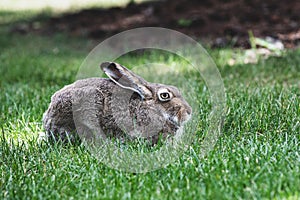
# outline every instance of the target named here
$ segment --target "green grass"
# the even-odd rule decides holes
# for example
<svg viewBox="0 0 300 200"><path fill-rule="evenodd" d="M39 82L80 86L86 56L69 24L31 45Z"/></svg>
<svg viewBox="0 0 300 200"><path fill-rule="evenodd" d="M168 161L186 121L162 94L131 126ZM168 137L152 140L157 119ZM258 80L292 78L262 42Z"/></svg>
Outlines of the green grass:
<svg viewBox="0 0 300 200"><path fill-rule="evenodd" d="M199 144L202 139L202 134L208 127L207 115L210 110L208 99L209 95L197 74L189 73L176 77L179 83L185 82L186 78L194 82L194 89L198 92L194 99L201 108L199 114L200 121L195 140L187 151L175 162L163 169L143 174L132 174L111 169L97 160L82 146L41 143L36 141L39 132L43 131L41 122L42 114L47 108L52 94L61 87L74 81L78 68L94 43L86 39L72 38L62 35L47 37L32 35L23 36L10 34L7 25L0 27L0 106L0 139L0 199L169 199L300 199L300 193L300 84L300 50L289 51L282 57L275 57L260 61L258 64L237 64L231 67L225 63L231 56L238 56L242 53L229 49L209 49L210 53L217 64L224 80L227 94L227 111L222 135L213 149L203 158L199 157L201 150ZM140 64L148 61L149 56L143 55L138 56L130 55L119 60L125 63L134 62ZM179 59L172 57L165 60L169 65L184 63ZM154 60L164 60L162 56L154 53L150 58ZM12 20L19 17L8 15Z"/></svg>

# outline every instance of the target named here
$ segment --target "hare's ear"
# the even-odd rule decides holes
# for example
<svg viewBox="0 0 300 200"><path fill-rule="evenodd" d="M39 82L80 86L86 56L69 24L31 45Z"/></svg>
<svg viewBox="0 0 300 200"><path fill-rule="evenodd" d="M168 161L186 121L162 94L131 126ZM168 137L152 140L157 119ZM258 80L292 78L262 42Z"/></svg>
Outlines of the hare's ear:
<svg viewBox="0 0 300 200"><path fill-rule="evenodd" d="M100 66L107 76L118 85L123 88L131 90L136 92L140 95L142 99L146 98L150 98L152 97L152 93L149 88L148 90L147 84L148 85L146 81L142 78L138 76L123 66L117 63L111 62L105 62L100 65Z"/></svg>

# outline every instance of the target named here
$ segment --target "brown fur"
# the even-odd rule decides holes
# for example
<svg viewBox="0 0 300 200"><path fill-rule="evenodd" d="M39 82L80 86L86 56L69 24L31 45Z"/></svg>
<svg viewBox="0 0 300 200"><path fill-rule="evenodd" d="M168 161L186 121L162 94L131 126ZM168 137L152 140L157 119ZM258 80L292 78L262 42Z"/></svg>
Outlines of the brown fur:
<svg viewBox="0 0 300 200"><path fill-rule="evenodd" d="M45 113L43 119L43 123L48 137L65 140L67 136L73 141L77 134L78 134L86 139L95 137L95 134L107 137L126 138L124 137L134 138L139 136L150 140L153 144L157 143L158 137L160 133L165 138L170 135L175 135L177 131L189 117L192 111L191 108L181 95L177 87L147 82L122 66L116 63L106 63L101 66L103 70L110 78L90 78L77 81L70 85L64 87L53 95L48 109ZM161 88L166 88L174 95L170 101L162 102L157 98L157 91ZM177 117L178 123L174 123L174 117Z"/></svg>

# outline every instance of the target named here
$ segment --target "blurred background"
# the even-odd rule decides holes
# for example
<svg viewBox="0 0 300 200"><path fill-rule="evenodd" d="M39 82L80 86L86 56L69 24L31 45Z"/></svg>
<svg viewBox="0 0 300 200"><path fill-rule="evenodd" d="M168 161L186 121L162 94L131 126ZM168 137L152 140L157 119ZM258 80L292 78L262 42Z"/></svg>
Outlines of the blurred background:
<svg viewBox="0 0 300 200"><path fill-rule="evenodd" d="M10 34L27 34L32 33L40 35L50 35L62 32L72 36L88 37L92 39L101 40L119 32L129 29L146 26L156 26L174 29L184 33L213 47L235 47L250 48L254 45L275 44L275 48L295 48L299 46L300 40L300 1L289 0L285 1L275 0L267 0L263 1L255 0L168 0L155 1L135 0L115 0L111 1L99 0L89 0L85 1L73 0L54 0L50 1L26 0L2 0L0 3L0 24L10 23L8 16L16 11L26 16L26 12L39 13L32 18L19 18L18 23L10 25ZM250 38L260 38L264 40L256 43Z"/></svg>

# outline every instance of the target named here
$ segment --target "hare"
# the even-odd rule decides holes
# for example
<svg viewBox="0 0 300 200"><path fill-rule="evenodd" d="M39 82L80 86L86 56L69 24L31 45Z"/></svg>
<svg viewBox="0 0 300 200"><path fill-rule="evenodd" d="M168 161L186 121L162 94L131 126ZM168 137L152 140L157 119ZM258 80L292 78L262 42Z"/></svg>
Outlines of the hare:
<svg viewBox="0 0 300 200"><path fill-rule="evenodd" d="M152 144L155 145L160 137L165 139L169 136L174 136L182 128L184 124L191 117L192 109L182 96L176 87L162 84L148 82L123 66L117 63L111 62L104 62L99 66L109 78L90 78L79 80L59 90L52 96L50 105L43 116L43 123L47 138L66 141L67 139L73 141L78 136L87 139L92 138L96 135L106 138L110 138L114 137L121 139L129 137L131 139L140 137L144 138Z"/></svg>

